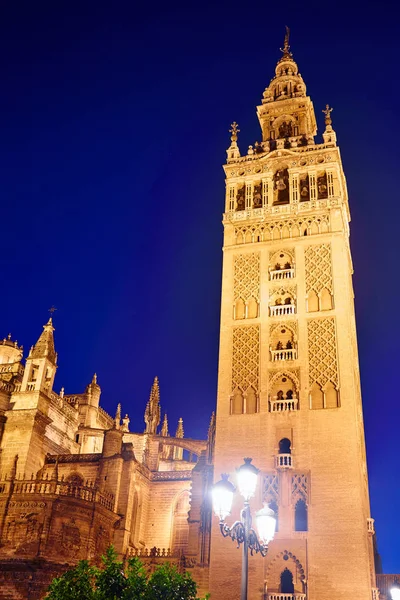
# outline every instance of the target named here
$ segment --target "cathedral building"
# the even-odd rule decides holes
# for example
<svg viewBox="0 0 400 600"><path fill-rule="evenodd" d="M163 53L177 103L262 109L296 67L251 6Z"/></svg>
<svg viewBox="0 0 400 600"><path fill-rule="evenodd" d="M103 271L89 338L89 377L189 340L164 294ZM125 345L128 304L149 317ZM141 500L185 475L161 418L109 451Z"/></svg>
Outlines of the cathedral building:
<svg viewBox="0 0 400 600"><path fill-rule="evenodd" d="M266 557L255 555L249 559L249 600L378 600L374 522L370 513L349 240L350 216L346 182L329 106L324 109L325 127L321 140L316 140L317 128L314 108L292 54L287 31L280 61L257 109L262 135L242 156L238 145L239 127L233 122L225 169L226 182L218 394L216 416L212 415L207 438L201 441L185 437L181 419L173 436L169 434L167 416L161 413L159 382L155 378L144 414L145 432L130 432L128 415L123 416L119 404L114 419L100 407L100 387L95 375L82 394L67 394L53 390L57 365L52 318L45 324L41 335L23 362L23 349L9 336L0 343L0 599L42 598L50 579L83 558L98 562L107 545L113 543L120 557L140 556L150 569L166 560L192 572L201 593L211 592L211 600L238 600L240 592L241 551L220 535L218 520L211 514L210 489L223 472L234 478L236 469L248 455L260 470L257 496L250 501L253 512L267 502L277 515L277 530ZM380 575L382 598L388 597L388 586L396 577ZM231 519L239 518L241 502L237 493Z"/></svg>

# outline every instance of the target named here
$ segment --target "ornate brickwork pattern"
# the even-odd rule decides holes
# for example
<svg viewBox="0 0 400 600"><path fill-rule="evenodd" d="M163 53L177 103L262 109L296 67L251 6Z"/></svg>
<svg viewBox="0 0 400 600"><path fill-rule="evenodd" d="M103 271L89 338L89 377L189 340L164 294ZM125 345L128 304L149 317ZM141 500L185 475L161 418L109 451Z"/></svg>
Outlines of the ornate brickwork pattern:
<svg viewBox="0 0 400 600"><path fill-rule="evenodd" d="M290 379L294 382L297 392L300 388L300 369L278 369L274 370L272 369L268 371L269 387L273 385L276 379L282 376Z"/></svg>
<svg viewBox="0 0 400 600"><path fill-rule="evenodd" d="M298 335L298 328L297 321L283 321L279 323L270 325L269 333L270 337L274 332L276 330L285 329L283 328L290 329L294 334Z"/></svg>
<svg viewBox="0 0 400 600"><path fill-rule="evenodd" d="M260 348L260 337L259 326L251 326L247 327L238 327L233 329L232 390L239 388L244 392L249 388L254 387L255 391L259 391L259 370Z"/></svg>
<svg viewBox="0 0 400 600"><path fill-rule="evenodd" d="M333 383L338 390L338 367L336 343L336 331L334 318L327 318L325 319L312 319L307 321L308 337L309 371L309 386L311 387L316 381L322 388L329 381Z"/></svg>
<svg viewBox="0 0 400 600"><path fill-rule="evenodd" d="M278 258L280 254L287 254L294 260L295 253L293 248L287 249L289 248L282 248L282 249L271 251L269 253L269 262L271 263L274 259Z"/></svg>
<svg viewBox="0 0 400 600"><path fill-rule="evenodd" d="M271 285L269 296L270 301L274 296L279 295L284 296L282 295L288 294L294 299L296 299L296 286L292 286L288 285L284 286L281 285L281 286L277 288L273 288ZM269 282L272 283L274 282Z"/></svg>
<svg viewBox="0 0 400 600"><path fill-rule="evenodd" d="M269 222L268 224L252 225L238 225L235 229L235 240L237 244L261 242L265 241L303 237L305 230L309 236L315 234L330 232L330 227L329 214L299 218L290 218L282 220Z"/></svg>
<svg viewBox="0 0 400 600"><path fill-rule="evenodd" d="M254 297L259 303L260 297L260 253L248 253L244 254L236 255L234 259L234 299L242 298L242 300L246 302L250 297Z"/></svg>
<svg viewBox="0 0 400 600"><path fill-rule="evenodd" d="M310 246L305 249L305 263L306 289L307 293L313 290L318 294L325 288L332 294L333 293L332 274L331 248L330 244L323 244L321 245L314 245Z"/></svg>
<svg viewBox="0 0 400 600"><path fill-rule="evenodd" d="M263 482L263 502L269 502L267 503L274 502L279 503L279 475L275 473L276 474L269 474L265 475Z"/></svg>
<svg viewBox="0 0 400 600"><path fill-rule="evenodd" d="M291 491L292 501L296 502L299 499L303 499L308 504L309 497L308 475L303 473L294 473L292 476Z"/></svg>

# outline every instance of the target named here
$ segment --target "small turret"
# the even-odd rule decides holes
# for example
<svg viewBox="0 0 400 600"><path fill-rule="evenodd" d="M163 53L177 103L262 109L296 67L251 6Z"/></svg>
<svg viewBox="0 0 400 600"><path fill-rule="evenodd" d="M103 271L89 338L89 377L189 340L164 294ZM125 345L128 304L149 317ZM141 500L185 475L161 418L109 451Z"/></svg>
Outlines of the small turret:
<svg viewBox="0 0 400 600"><path fill-rule="evenodd" d="M160 395L158 377L155 377L151 390L149 400L146 407L144 418L146 424L145 433L147 433L155 435L157 432L157 428L160 423L161 412L160 401Z"/></svg>
<svg viewBox="0 0 400 600"><path fill-rule="evenodd" d="M22 346L18 346L18 342L11 339L11 334L8 334L7 338L4 338L0 343L0 365L9 364L20 362L22 358L23 348Z"/></svg>
<svg viewBox="0 0 400 600"><path fill-rule="evenodd" d="M240 151L237 143L238 135L240 131L238 125L235 120L231 125L231 129L228 131L232 134L231 137L231 142L230 146L227 150L227 158L228 162L233 161L240 158Z"/></svg>
<svg viewBox="0 0 400 600"><path fill-rule="evenodd" d="M88 398L88 404L97 408L99 406L99 402L101 393L101 389L97 382L97 374L95 373L90 384L86 388L85 392Z"/></svg>
<svg viewBox="0 0 400 600"><path fill-rule="evenodd" d="M51 316L48 321L43 327L43 331L35 345L31 347L27 360L20 392L26 392L41 391L49 395L52 390L56 371L57 355L54 343L54 329Z"/></svg>
<svg viewBox="0 0 400 600"><path fill-rule="evenodd" d="M52 317L50 317L47 323L43 327L43 331L35 345L31 349L28 358L37 359L46 358L56 366L57 360L57 355L55 351L54 338L53 333L55 329L54 329L52 321Z"/></svg>
<svg viewBox="0 0 400 600"><path fill-rule="evenodd" d="M175 435L175 438L182 439L184 436L183 420L181 417L178 422L178 424ZM182 460L183 456L183 448L177 446L175 447L174 448L174 459L177 460Z"/></svg>

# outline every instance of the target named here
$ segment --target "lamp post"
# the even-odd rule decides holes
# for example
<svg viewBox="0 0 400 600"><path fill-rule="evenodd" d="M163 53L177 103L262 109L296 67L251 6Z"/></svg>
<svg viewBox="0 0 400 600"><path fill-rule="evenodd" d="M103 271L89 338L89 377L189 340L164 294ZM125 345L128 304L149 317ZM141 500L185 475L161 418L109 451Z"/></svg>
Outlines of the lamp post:
<svg viewBox="0 0 400 600"><path fill-rule="evenodd" d="M390 589L390 591L392 600L400 600L400 587L395 586Z"/></svg>
<svg viewBox="0 0 400 600"><path fill-rule="evenodd" d="M263 508L256 513L255 517L259 536L252 527L252 520L249 501L255 494L259 470L251 462L252 458L245 458L242 466L237 469L237 479L239 491L244 499L244 505L241 511L241 520L235 521L231 527L226 524L225 519L231 512L235 487L228 480L229 475L223 474L221 480L213 486L212 494L214 511L219 520L220 531L224 537L228 537L237 542L237 547L243 544L241 587L241 600L247 600L248 578L248 554L259 553L264 557L266 556L269 542L273 539L276 525L275 513L265 503Z"/></svg>

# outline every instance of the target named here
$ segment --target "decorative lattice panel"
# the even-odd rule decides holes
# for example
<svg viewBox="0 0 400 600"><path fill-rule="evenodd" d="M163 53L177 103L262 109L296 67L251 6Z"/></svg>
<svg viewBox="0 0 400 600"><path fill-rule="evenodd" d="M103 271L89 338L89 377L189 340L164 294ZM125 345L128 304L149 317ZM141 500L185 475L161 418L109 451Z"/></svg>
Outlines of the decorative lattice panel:
<svg viewBox="0 0 400 600"><path fill-rule="evenodd" d="M238 327L233 329L232 390L239 388L244 392L249 388L252 387L259 392L259 371L260 349L260 337L259 326L250 326L248 327Z"/></svg>
<svg viewBox="0 0 400 600"><path fill-rule="evenodd" d="M314 245L310 246L305 249L305 261L306 289L307 293L313 290L318 294L325 288L332 294L333 292L332 275L331 249L330 244L323 244L321 245Z"/></svg>
<svg viewBox="0 0 400 600"><path fill-rule="evenodd" d="M309 500L308 481L308 475L303 473L296 473L292 475L292 488L291 492L292 496L292 501L296 502L301 497L307 504Z"/></svg>
<svg viewBox="0 0 400 600"><path fill-rule="evenodd" d="M263 502L269 502L267 503L274 502L279 503L279 475L275 473L276 474L269 474L265 475L263 482Z"/></svg>
<svg viewBox="0 0 400 600"><path fill-rule="evenodd" d="M250 297L254 297L259 303L260 297L260 253L248 253L234 256L234 299L242 298L242 300L246 302Z"/></svg>
<svg viewBox="0 0 400 600"><path fill-rule="evenodd" d="M338 368L336 344L336 332L334 318L328 318L324 319L316 319L308 320L307 326L308 332L309 373L309 384L310 388L316 381L322 387L330 380L338 389Z"/></svg>

